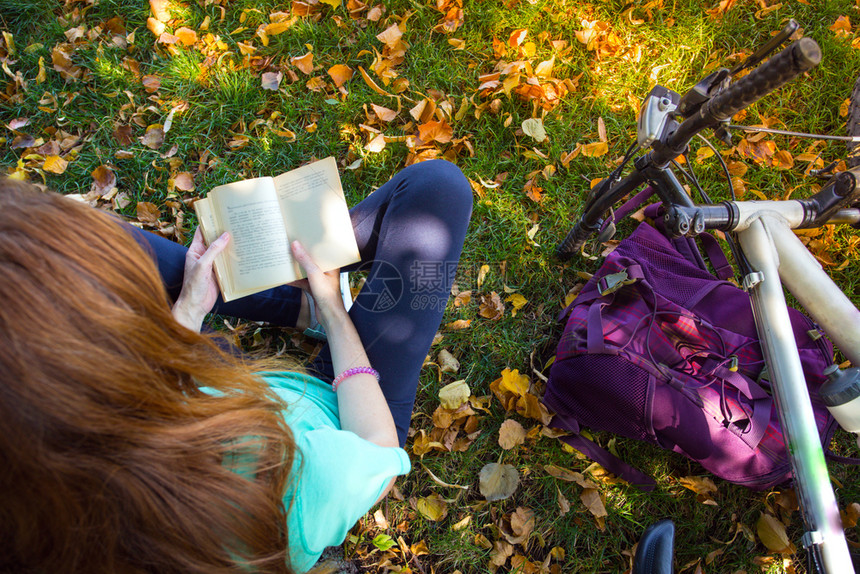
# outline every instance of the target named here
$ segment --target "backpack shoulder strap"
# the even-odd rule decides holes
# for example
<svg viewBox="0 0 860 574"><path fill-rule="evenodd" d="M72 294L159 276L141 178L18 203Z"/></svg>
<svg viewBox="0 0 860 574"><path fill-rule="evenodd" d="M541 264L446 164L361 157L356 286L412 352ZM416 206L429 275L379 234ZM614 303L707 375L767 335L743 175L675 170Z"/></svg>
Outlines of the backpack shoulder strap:
<svg viewBox="0 0 860 574"><path fill-rule="evenodd" d="M652 491L656 486L654 479L641 471L619 459L595 443L577 433L560 437L559 439L584 454L589 458L623 479L642 491Z"/></svg>
<svg viewBox="0 0 860 574"><path fill-rule="evenodd" d="M573 434L557 437L573 448L583 453L589 458L641 490L650 491L656 487L656 483L653 478L621 460L592 441L580 435L580 426L574 416L556 413L550 422L549 426L566 430Z"/></svg>
<svg viewBox="0 0 860 574"><path fill-rule="evenodd" d="M725 254L722 248L719 244L714 236L708 233L702 233L699 237L706 254L713 267L718 278L725 280L734 277L734 271Z"/></svg>

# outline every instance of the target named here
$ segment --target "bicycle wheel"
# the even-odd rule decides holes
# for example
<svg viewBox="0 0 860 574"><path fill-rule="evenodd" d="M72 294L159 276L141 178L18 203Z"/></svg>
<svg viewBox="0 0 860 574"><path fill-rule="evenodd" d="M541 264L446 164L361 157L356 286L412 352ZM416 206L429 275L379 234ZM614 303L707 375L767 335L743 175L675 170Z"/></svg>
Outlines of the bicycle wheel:
<svg viewBox="0 0 860 574"><path fill-rule="evenodd" d="M847 130L847 135L853 137L860 136L860 76L855 82L850 98L848 111ZM851 142L847 143L848 153L846 163L849 168L860 165L860 144Z"/></svg>

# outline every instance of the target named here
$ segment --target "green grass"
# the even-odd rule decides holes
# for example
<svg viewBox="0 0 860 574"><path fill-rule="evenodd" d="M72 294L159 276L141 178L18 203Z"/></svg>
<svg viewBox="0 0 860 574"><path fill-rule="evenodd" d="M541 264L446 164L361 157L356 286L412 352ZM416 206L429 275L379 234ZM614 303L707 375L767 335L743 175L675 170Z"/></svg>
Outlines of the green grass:
<svg viewBox="0 0 860 574"><path fill-rule="evenodd" d="M749 108L746 124L776 118L789 130L843 134L845 120L838 113L860 69L860 50L851 46L858 33L840 39L829 29L841 14L860 24L860 15L851 0L806 3L789 0L762 14L759 2L741 1L720 19L706 13L717 1L673 0L652 3L615 0L495 2L465 0L465 23L453 36L466 42L463 50L454 50L447 37L431 31L441 18L432 1L390 0L380 21L352 20L344 9L322 5L318 18L302 19L264 46L255 32L273 10L290 10L283 1L235 0L219 7L191 1L175 10L167 31L186 26L196 30L209 16L209 32L219 37L234 55L203 54L199 46L168 51L146 28L147 2L103 0L88 8L45 0L0 0L0 28L13 36L18 52L6 60L11 73L20 72L28 85L18 89L5 72L0 81L0 119L30 118L22 132L48 142L59 128L81 138L63 175L44 173L33 149L10 149L16 133L0 132L0 167L11 174L21 161L28 179L64 193L88 193L93 169L104 163L116 171L119 191L131 200L118 212L133 219L137 200L164 206L177 195L187 199L234 179L277 174L309 160L334 155L343 167L361 158L359 169L341 171L349 203L356 203L402 168L410 152L403 143L390 143L381 154L366 151L367 136L360 129L371 103L401 109L398 119L382 128L388 135L411 135L408 110L430 93L456 110L469 100L470 112L451 123L455 138L468 137L475 154L463 149L450 157L472 181L491 181L506 172L504 183L478 196L458 278L459 289L485 293L514 289L530 301L517 315L491 322L478 316L477 304L447 309L445 322L472 318L471 329L444 332L444 339L430 354L446 347L461 361L460 372L439 379L435 367L424 369L412 427L430 431L439 388L458 377L466 380L476 395L490 395L490 383L508 366L539 380L531 368L543 369L560 331L554 320L569 289L600 262L578 259L562 266L552 252L579 212L591 179L607 174L635 136L636 107L655 82L682 93L703 75L740 53L749 54L793 16L822 47L824 62L803 78ZM535 511L535 531L515 552L540 565L554 547L564 548L564 559L551 561L563 572L625 572L630 553L645 527L659 519L672 516L678 529L676 569L692 574L700 560L703 572L782 572L781 562L761 567L755 560L768 552L755 537L735 533L742 527L753 533L760 513L773 506L774 493L758 493L717 480L716 506L701 504L678 480L705 472L697 464L654 447L619 438L613 444L623 459L657 478L658 488L648 495L623 484L599 483L608 511L603 531L580 500L581 487L549 477L545 463L583 471L591 462L563 450L556 440L538 436L509 452L497 444L499 424L511 417L530 429L537 423L506 413L494 398L487 412L479 412L481 433L465 453L433 453L413 458L414 471L398 484L404 500L390 498L382 507L391 527L382 531L370 517L354 529L356 539L344 547L345 556L371 571L388 556L396 567L408 566L401 556L374 550L370 541L381 531L410 545L425 541L430 553L410 560L412 572L484 572L492 554L475 536L497 541L502 517L522 506ZM540 143L515 132L534 113L533 104L500 94L481 100L478 77L494 71L493 37L503 42L520 27L535 46L532 66L556 56L553 77L578 83L555 107L541 112L550 140ZM363 82L356 68L363 66L383 89L392 90L370 71L375 51L383 48L375 36L406 15L404 39L410 46L397 72L410 86L395 98L377 94ZM87 72L88 79L67 83L52 66L51 50L66 39L62 32L82 24L89 30L118 15L133 38L126 47L113 46L108 35L78 43L72 61ZM745 187L776 197L795 187L793 198L810 194L814 182L803 175L802 161L790 170L774 170L748 162ZM509 500L486 503L476 488L481 467L499 460L517 467L521 485ZM860 246L851 243L855 230L837 232L830 255L849 264L832 275L855 302L860 302ZM616 54L596 54L575 39L586 21L606 21L621 42ZM290 332L248 325L242 339L247 346L302 354ZM860 476L855 468L833 466L832 472L841 504L860 502ZM560 159L579 144L598 141L598 118L604 121L610 150L603 158L576 157L565 169ZM147 125L164 123L171 109L183 103L161 148L152 151L139 141ZM437 523L422 518L411 502L435 493L448 501L448 516ZM728 197L718 164L711 160L694 167L716 200ZM321 93L306 89L307 77L288 62L309 50L312 46L316 76L328 84ZM533 172L554 164L557 173L537 181L545 196L541 205L528 198L522 188ZM356 69L345 96L335 90L325 71L337 63ZM280 69L298 74L296 83L286 74L279 93L260 89L260 73ZM177 170L195 173L196 192L171 193L167 180ZM799 155L810 143L774 135L776 146ZM269 132L254 121L267 120L296 134L295 142ZM131 125L133 142L123 147L112 134L119 125ZM162 79L156 93L145 92L139 77L150 74ZM821 147L825 163L843 156L841 143ZM787 520L792 541L800 540L800 519L796 512ZM246 63L239 53L239 42L256 46L255 59ZM803 552L787 557L794 572L806 572ZM842 454L858 454L852 441L842 437L835 446ZM443 481L470 487L467 491L434 483L424 466ZM476 118L475 107L499 98L497 114L486 108ZM238 134L249 137L247 146L235 150L228 145ZM48 70L45 83L36 82L40 57ZM560 514L558 492L570 501L571 510ZM483 264L491 267L480 289L476 279ZM192 212L185 211L185 236L195 222ZM174 222L175 213L163 206L164 223ZM595 438L605 447L613 436L598 432ZM121 148L134 154L126 160L114 157ZM46 93L61 102L58 106L43 103ZM456 531L453 526L468 516L471 523ZM549 159L523 155L535 148ZM539 226L532 243L526 236L535 223ZM559 53L550 42L569 42ZM510 560L500 571L513 571Z"/></svg>

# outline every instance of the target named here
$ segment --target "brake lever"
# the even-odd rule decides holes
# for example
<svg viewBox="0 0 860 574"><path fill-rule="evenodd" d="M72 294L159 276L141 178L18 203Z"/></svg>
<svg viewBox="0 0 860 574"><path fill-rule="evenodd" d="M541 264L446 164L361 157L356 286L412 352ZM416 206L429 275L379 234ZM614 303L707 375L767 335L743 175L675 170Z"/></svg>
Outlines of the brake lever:
<svg viewBox="0 0 860 574"><path fill-rule="evenodd" d="M690 117L697 112L704 104L718 93L728 87L732 77L745 69L753 67L761 62L795 33L800 26L794 19L790 19L784 28L748 58L730 70L722 67L701 80L682 97L677 108L677 113L684 117ZM727 145L731 145L731 134L725 126L720 126L715 129L715 135Z"/></svg>
<svg viewBox="0 0 860 574"><path fill-rule="evenodd" d="M727 68L721 68L713 72L701 80L692 88L682 96L678 106L678 114L686 118L691 116L697 112L703 104L710 100L713 96L727 87L729 83L731 76Z"/></svg>
<svg viewBox="0 0 860 574"><path fill-rule="evenodd" d="M770 40L744 61L737 65L730 71L730 75L734 76L743 70L754 66L761 62L772 52L792 36L799 27L799 25L794 19L790 19L784 28Z"/></svg>

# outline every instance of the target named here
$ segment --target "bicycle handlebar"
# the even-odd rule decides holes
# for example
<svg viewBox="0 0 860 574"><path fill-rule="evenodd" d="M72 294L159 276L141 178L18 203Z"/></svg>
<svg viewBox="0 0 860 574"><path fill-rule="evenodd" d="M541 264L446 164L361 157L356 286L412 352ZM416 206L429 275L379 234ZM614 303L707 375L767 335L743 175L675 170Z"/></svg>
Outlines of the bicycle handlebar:
<svg viewBox="0 0 860 574"><path fill-rule="evenodd" d="M817 65L821 59L821 50L817 43L810 38L801 38L783 50L717 95L701 107L698 112L683 122L674 133L669 136L665 149L657 150L652 159L655 165L663 167L684 151L690 140L699 132L730 118L738 112Z"/></svg>
<svg viewBox="0 0 860 574"><path fill-rule="evenodd" d="M589 197L582 215L561 243L556 247L556 256L563 261L568 259L581 249L587 239L599 228L604 213L617 201L650 178L646 173L665 169L673 159L684 152L691 139L703 129L714 127L764 96L782 86L819 63L821 59L821 51L817 43L809 38L801 38L777 54L704 104L696 113L686 119L665 137L654 142L652 149L642 162L638 162L634 171L619 182L609 182L605 180L598 185L604 188Z"/></svg>

